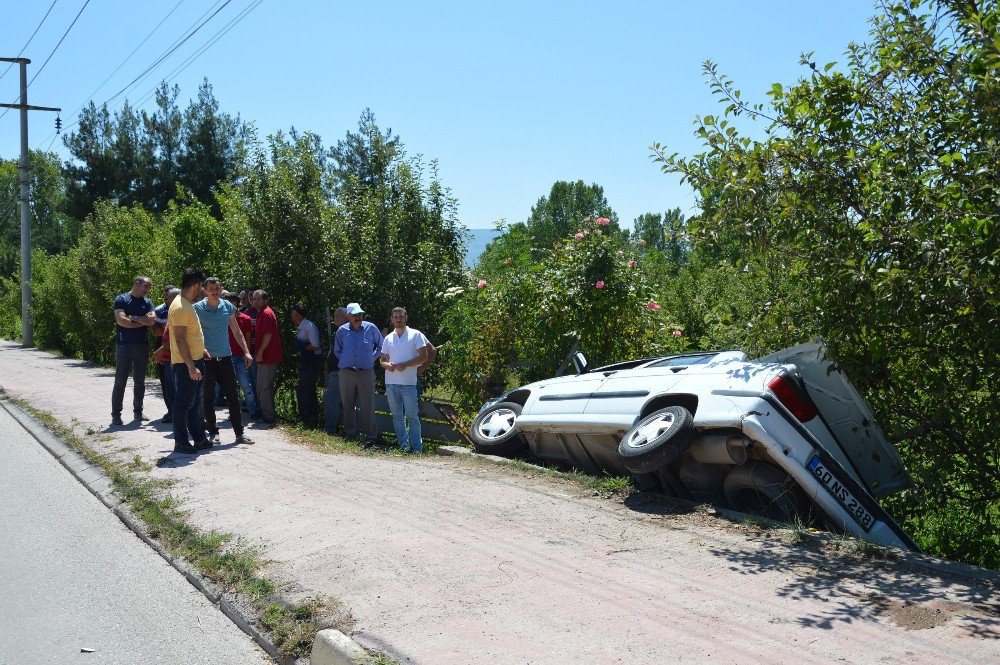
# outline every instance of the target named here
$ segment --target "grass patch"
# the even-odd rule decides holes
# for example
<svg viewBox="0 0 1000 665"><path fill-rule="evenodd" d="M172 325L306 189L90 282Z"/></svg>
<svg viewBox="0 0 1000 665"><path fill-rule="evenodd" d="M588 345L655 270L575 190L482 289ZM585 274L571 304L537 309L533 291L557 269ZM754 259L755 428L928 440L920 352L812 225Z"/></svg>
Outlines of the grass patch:
<svg viewBox="0 0 1000 665"><path fill-rule="evenodd" d="M260 622L265 628L269 638L284 656L298 657L308 655L316 632L321 628L322 602L314 600L301 604L287 604L273 598L278 585L259 574L263 564L259 551L226 533L202 530L189 523L178 499L169 492L173 481L148 477L153 467L138 455L122 460L98 453L70 427L64 425L48 412L38 409L21 399L8 396L11 401L30 414L92 464L101 468L111 480L116 491L145 525L150 536L158 540L171 555L184 558L206 577L227 591L247 600L260 615Z"/></svg>
<svg viewBox="0 0 1000 665"><path fill-rule="evenodd" d="M899 552L893 548L880 545L866 540L844 535L835 535L832 544L834 550L868 560L891 561L899 558Z"/></svg>

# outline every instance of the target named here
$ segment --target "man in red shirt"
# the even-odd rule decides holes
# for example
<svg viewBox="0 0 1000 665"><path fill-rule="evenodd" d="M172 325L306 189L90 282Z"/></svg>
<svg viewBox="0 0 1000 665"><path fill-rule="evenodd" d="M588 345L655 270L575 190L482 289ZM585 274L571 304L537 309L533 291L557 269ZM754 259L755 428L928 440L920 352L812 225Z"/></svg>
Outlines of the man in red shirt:
<svg viewBox="0 0 1000 665"><path fill-rule="evenodd" d="M260 411L256 394L255 373L246 367L241 355L242 349L230 329L229 337L235 374L244 395L246 407L251 419L260 418ZM252 338L254 325L251 317L241 311L237 310L237 324L248 344ZM222 295L231 303L238 306L240 301L240 293L226 292Z"/></svg>
<svg viewBox="0 0 1000 665"><path fill-rule="evenodd" d="M263 422L270 427L275 421L274 390L278 366L282 361L281 343L276 315L268 305L269 301L268 294L263 290L258 290L253 293L251 302L258 313L254 330L255 348L254 354L257 365L256 385Z"/></svg>

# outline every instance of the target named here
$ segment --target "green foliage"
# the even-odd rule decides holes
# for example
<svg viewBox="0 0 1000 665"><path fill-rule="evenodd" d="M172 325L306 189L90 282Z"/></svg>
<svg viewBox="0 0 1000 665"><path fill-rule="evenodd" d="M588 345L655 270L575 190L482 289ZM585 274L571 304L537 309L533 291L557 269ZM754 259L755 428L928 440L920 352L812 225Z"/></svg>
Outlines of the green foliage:
<svg viewBox="0 0 1000 665"><path fill-rule="evenodd" d="M890 503L920 544L937 554L1000 567L1000 438L996 433L1000 418L996 397L1000 374L996 331L1000 325L1000 244L995 233L1000 85L996 77L1000 56L993 38L1000 14L996 2L981 3L978 10L968 3L944 1L926 3L892 3L874 20L870 43L849 46L846 71L818 66L804 55L807 75L792 86L773 85L769 109L741 101L735 87L710 63L705 67L711 85L726 106L722 117L700 117L696 131L707 147L703 153L684 159L653 146L665 171L680 173L701 197L702 214L690 224L695 238L711 253L747 270L747 282L771 286L766 317L753 317L746 338L751 346L777 348L792 329L800 339L822 334L841 367L870 402L899 447L916 485ZM739 135L731 118L743 115L767 121L767 138L759 142Z"/></svg>

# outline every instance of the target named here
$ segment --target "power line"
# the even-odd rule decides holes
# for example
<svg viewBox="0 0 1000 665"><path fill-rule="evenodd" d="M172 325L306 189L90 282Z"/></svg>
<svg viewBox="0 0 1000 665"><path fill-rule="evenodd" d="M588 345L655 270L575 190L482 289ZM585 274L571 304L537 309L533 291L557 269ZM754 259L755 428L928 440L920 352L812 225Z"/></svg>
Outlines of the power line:
<svg viewBox="0 0 1000 665"><path fill-rule="evenodd" d="M182 72L209 49L263 2L263 0L252 0L250 4L221 28L200 47L165 77L162 82L168 82L174 78ZM146 102L155 92L159 85L158 84L145 93L136 104L137 108ZM65 126L64 131L69 132L80 123L78 115L74 121ZM41 143L51 139L48 150L55 141L55 132L46 137ZM175 45L180 47L181 37L169 48L170 53L176 50ZM199 21L213 9L211 8L195 21L195 24ZM209 19L215 16L225 5L222 5ZM193 32L182 39L184 41L193 36ZM156 60L160 63L167 54L165 54ZM73 113L77 115L83 104ZM151 70L158 63L154 63L147 71ZM102 106L107 104L113 97L105 101ZM206 19L199 27L207 23ZM136 79L141 79L142 75Z"/></svg>
<svg viewBox="0 0 1000 665"><path fill-rule="evenodd" d="M263 2L263 0L254 0L241 13L232 19L183 62L166 76L162 81L168 83L181 73L209 49ZM142 97L136 104L137 108L142 106L155 92L159 85L157 84Z"/></svg>
<svg viewBox="0 0 1000 665"><path fill-rule="evenodd" d="M187 41L232 1L230 0L225 0L225 2L213 13L193 30L149 66L138 76L116 93L105 101L104 105L115 99L136 83L144 78Z"/></svg>
<svg viewBox="0 0 1000 665"><path fill-rule="evenodd" d="M102 82L73 113L69 114L71 117L76 115L85 105L131 58L177 9L182 4L184 0L179 0L175 6L161 20L117 67Z"/></svg>
<svg viewBox="0 0 1000 665"><path fill-rule="evenodd" d="M16 57L19 59L38 32L51 12L58 0L54 0L34 31ZM0 80L6 75L13 66L13 62L7 65L7 67L0 76Z"/></svg>
<svg viewBox="0 0 1000 665"><path fill-rule="evenodd" d="M211 12L223 0L216 0L216 2L211 6L184 30L181 34L181 36L174 40L174 41L168 49L169 50L173 49L181 44L183 38L184 40L186 33L189 37L194 34L191 30L195 30L195 26ZM91 95L80 104L70 117L76 116L76 118L73 122L69 123L64 129L64 131L69 131L75 126L79 123L79 113L84 107L88 102L92 101L93 96L97 91L96 89ZM154 62L146 71L148 71L158 63L164 59L169 53L165 51L165 52L160 54ZM116 95L104 101L102 105L103 106L109 103L116 96L123 91L119 91ZM42 143L56 135L56 132L52 132L54 133L42 140ZM177 7L175 6L173 10L160 22L162 24ZM148 39L152 34L159 26L159 25L145 38ZM122 90L126 89L134 83L135 83L135 80L127 86ZM126 58L126 62L130 58L132 54ZM97 88L103 87L104 83L103 83ZM133 53L140 47L136 47ZM219 10L223 9L219 6ZM144 75L139 75L141 76L137 78L140 78ZM143 42L147 41L144 38ZM117 68L120 69L121 65ZM139 46L142 46L141 42ZM178 5L181 3L179 1ZM115 73L113 71L112 75ZM107 80L106 78L105 84Z"/></svg>
<svg viewBox="0 0 1000 665"><path fill-rule="evenodd" d="M44 69L77 21L84 10L89 4L91 0L85 0L83 5L71 23L58 42L39 69L21 92L22 95L30 86L33 82ZM6 108L3 114L0 114L0 120L4 117L10 109ZM10 103L15 104L16 100Z"/></svg>

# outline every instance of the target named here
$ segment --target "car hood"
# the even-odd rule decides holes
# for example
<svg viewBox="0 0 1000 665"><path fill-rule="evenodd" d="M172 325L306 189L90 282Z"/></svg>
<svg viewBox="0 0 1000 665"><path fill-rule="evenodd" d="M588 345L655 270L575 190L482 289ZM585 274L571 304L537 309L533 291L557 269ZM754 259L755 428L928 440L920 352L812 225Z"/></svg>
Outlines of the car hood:
<svg viewBox="0 0 1000 665"><path fill-rule="evenodd" d="M822 342L812 342L785 349L759 359L762 362L776 362L794 365L802 377L808 392L825 422L862 480L876 496L884 496L908 487L911 481L895 448L889 443L877 422L869 406L847 379L825 356L825 347Z"/></svg>

